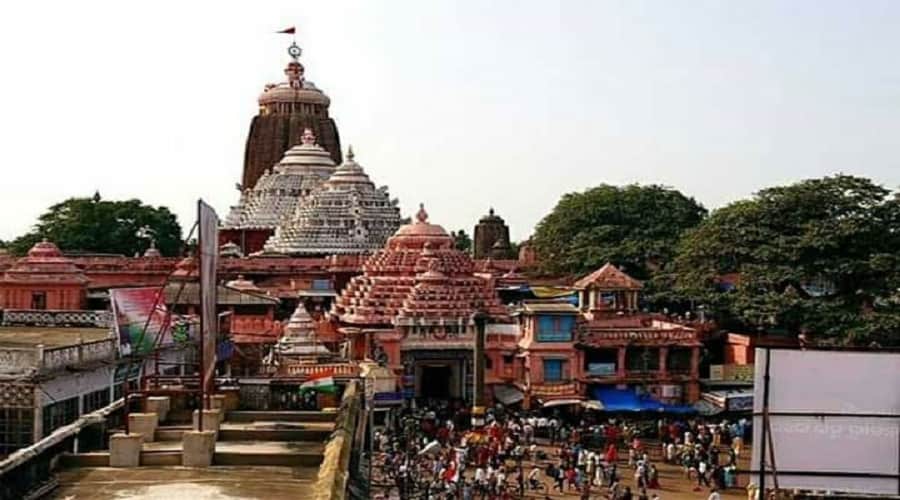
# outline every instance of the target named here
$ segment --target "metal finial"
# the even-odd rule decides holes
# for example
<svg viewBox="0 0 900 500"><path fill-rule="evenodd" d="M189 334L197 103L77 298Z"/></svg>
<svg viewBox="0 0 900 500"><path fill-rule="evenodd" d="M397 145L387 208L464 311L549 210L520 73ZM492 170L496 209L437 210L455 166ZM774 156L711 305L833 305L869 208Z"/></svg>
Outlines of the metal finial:
<svg viewBox="0 0 900 500"><path fill-rule="evenodd" d="M296 41L292 41L292 44L288 48L288 53L294 61L298 61L298 60L302 53L302 49L296 43Z"/></svg>
<svg viewBox="0 0 900 500"><path fill-rule="evenodd" d="M352 146L353 145L349 145L348 147L347 154L347 159L351 161L353 161L355 156Z"/></svg>

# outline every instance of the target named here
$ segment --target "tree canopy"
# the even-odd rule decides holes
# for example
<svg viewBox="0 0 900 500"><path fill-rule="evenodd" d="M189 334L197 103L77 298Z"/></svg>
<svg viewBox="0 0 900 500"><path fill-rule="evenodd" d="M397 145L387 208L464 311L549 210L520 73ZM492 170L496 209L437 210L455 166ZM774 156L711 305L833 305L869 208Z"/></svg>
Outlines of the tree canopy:
<svg viewBox="0 0 900 500"><path fill-rule="evenodd" d="M900 310L897 302L900 283L900 197L868 179L839 175L761 190L753 199L736 202L716 211L700 225L687 233L681 242L673 266L675 293L706 303L724 320L734 320L748 327L763 328L780 327L796 334L806 332L833 343L900 345Z"/></svg>
<svg viewBox="0 0 900 500"><path fill-rule="evenodd" d="M565 194L552 211L538 225L531 241L534 246L542 271L553 274L585 274L598 268L607 262L612 262L637 279L648 279L665 263L673 258L675 246L683 231L699 224L706 214L706 209L696 201L673 189L658 185L630 185L621 187L604 184L582 192Z"/></svg>
<svg viewBox="0 0 900 500"><path fill-rule="evenodd" d="M118 253L128 256L143 252L154 242L162 254L168 256L178 255L181 250L181 228L175 215L165 207L154 207L143 204L140 200L110 201L101 199L98 193L92 197L67 199L50 207L39 219L33 230L9 243L10 252L22 256L36 243L45 238L66 251Z"/></svg>
<svg viewBox="0 0 900 500"><path fill-rule="evenodd" d="M462 229L456 231L451 231L450 235L454 241L454 245L456 249L465 252L469 252L472 248L472 241L468 234Z"/></svg>

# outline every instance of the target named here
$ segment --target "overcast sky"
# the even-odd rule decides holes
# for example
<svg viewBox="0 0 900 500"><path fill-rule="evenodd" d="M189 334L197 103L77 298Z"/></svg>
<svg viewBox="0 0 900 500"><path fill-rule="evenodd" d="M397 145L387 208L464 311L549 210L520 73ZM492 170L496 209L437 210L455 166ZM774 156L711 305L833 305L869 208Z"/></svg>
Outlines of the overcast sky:
<svg viewBox="0 0 900 500"><path fill-rule="evenodd" d="M449 229L470 228L492 205L509 223L515 240L525 239L562 194L604 183L658 183L673 186L713 209L769 185L840 172L866 176L895 189L900 183L900 1L565 1L411 1L157 2L5 2L0 11L0 238L8 239L25 232L48 205L71 196L89 196L96 190L109 199L137 198L174 209L185 229L194 221L194 200L203 196L223 215L236 200L246 134L264 83L281 80L290 37L271 32L296 24L307 76L329 95L344 146L353 144L358 160L378 185L388 185L407 216L423 201L433 220Z"/></svg>

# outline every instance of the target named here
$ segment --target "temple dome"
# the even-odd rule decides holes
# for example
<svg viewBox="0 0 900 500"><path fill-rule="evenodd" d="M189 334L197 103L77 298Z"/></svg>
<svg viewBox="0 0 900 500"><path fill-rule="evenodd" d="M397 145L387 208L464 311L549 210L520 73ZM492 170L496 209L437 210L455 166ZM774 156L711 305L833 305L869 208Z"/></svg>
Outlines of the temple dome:
<svg viewBox="0 0 900 500"><path fill-rule="evenodd" d="M45 239L37 243L26 253L29 258L40 259L46 259L61 258L62 254L57 245Z"/></svg>
<svg viewBox="0 0 900 500"><path fill-rule="evenodd" d="M428 223L428 214L421 206L414 223L403 226L390 239L385 248L372 255L363 266L363 274L352 279L332 305L332 313L344 324L359 325L444 324L448 321L455 325L468 324L470 316L476 311L485 311L497 322L509 321L508 313L496 294L492 279L475 273L474 263L469 255L454 248L452 239L441 226Z"/></svg>
<svg viewBox="0 0 900 500"><path fill-rule="evenodd" d="M361 166L355 160L355 156L351 146L348 150L346 159L341 165L336 168L331 176L326 182L327 185L334 186L345 183L356 184L368 184L374 186L372 182Z"/></svg>
<svg viewBox="0 0 900 500"><path fill-rule="evenodd" d="M415 217L415 221L400 227L397 231L388 241L388 248L424 248L428 243L432 248L439 249L444 249L452 247L453 243L453 239L441 225L428 223L428 213L425 211L424 204L420 204L420 208Z"/></svg>
<svg viewBox="0 0 900 500"><path fill-rule="evenodd" d="M277 103L304 103L321 105L326 107L330 105L330 98L326 95L311 82L304 78L305 68L298 61L290 61L284 71L288 81L267 85L258 98L259 105L265 105Z"/></svg>
<svg viewBox="0 0 900 500"><path fill-rule="evenodd" d="M346 159L327 180L301 200L291 217L282 221L264 247L267 252L298 255L331 254L351 254L368 253L382 248L385 242L400 224L400 215L396 203L389 198L387 188L377 188L349 150Z"/></svg>
<svg viewBox="0 0 900 500"><path fill-rule="evenodd" d="M335 164L329 153L316 143L316 137L310 129L305 129L301 139L301 143L290 148L273 168L273 172L288 173L297 175L312 174L326 178L332 175L335 170Z"/></svg>
<svg viewBox="0 0 900 500"><path fill-rule="evenodd" d="M328 152L316 144L316 138L311 129L306 129L301 139L301 143L289 149L279 163L275 165L271 172L267 170L252 189L245 189L238 204L232 207L223 224L224 229L273 229L284 220L290 217L301 200L328 179L335 172L335 164Z"/></svg>

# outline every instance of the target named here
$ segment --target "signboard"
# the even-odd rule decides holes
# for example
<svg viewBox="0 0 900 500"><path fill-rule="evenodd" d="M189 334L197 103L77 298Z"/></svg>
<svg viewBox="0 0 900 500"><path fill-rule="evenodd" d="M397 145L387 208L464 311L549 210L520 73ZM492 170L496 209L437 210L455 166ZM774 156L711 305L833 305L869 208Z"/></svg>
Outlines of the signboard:
<svg viewBox="0 0 900 500"><path fill-rule="evenodd" d="M727 410L732 411L749 411L753 409L753 397L752 393L747 395L735 396L731 396L726 399Z"/></svg>
<svg viewBox="0 0 900 500"><path fill-rule="evenodd" d="M218 331L217 298L218 231L219 220L214 210L201 199L198 203L198 227L199 231L198 250L200 258L199 273L200 284L202 329L203 379L205 391L212 390L216 360L216 352Z"/></svg>
<svg viewBox="0 0 900 500"><path fill-rule="evenodd" d="M770 452L774 451L780 488L825 490L863 494L896 495L900 487L900 391L896 388L900 377L900 354L887 352L806 351L773 349L767 354L765 349L756 349L752 470L759 474L762 443L766 442L767 487L773 484ZM761 412L767 395L772 447L761 437L764 427ZM768 369L769 381L764 383Z"/></svg>
<svg viewBox="0 0 900 500"><path fill-rule="evenodd" d="M727 364L725 365L720 364L718 365L710 365L710 371L709 380L715 381L752 382L754 377L754 365Z"/></svg>
<svg viewBox="0 0 900 500"><path fill-rule="evenodd" d="M594 376L612 376L616 374L616 367L615 363L588 363L588 371L589 375Z"/></svg>
<svg viewBox="0 0 900 500"><path fill-rule="evenodd" d="M174 342L169 331L171 317L166 308L162 290L158 287L152 288L122 288L110 290L110 300L115 321L114 326L123 354L145 355L157 347L170 345Z"/></svg>

